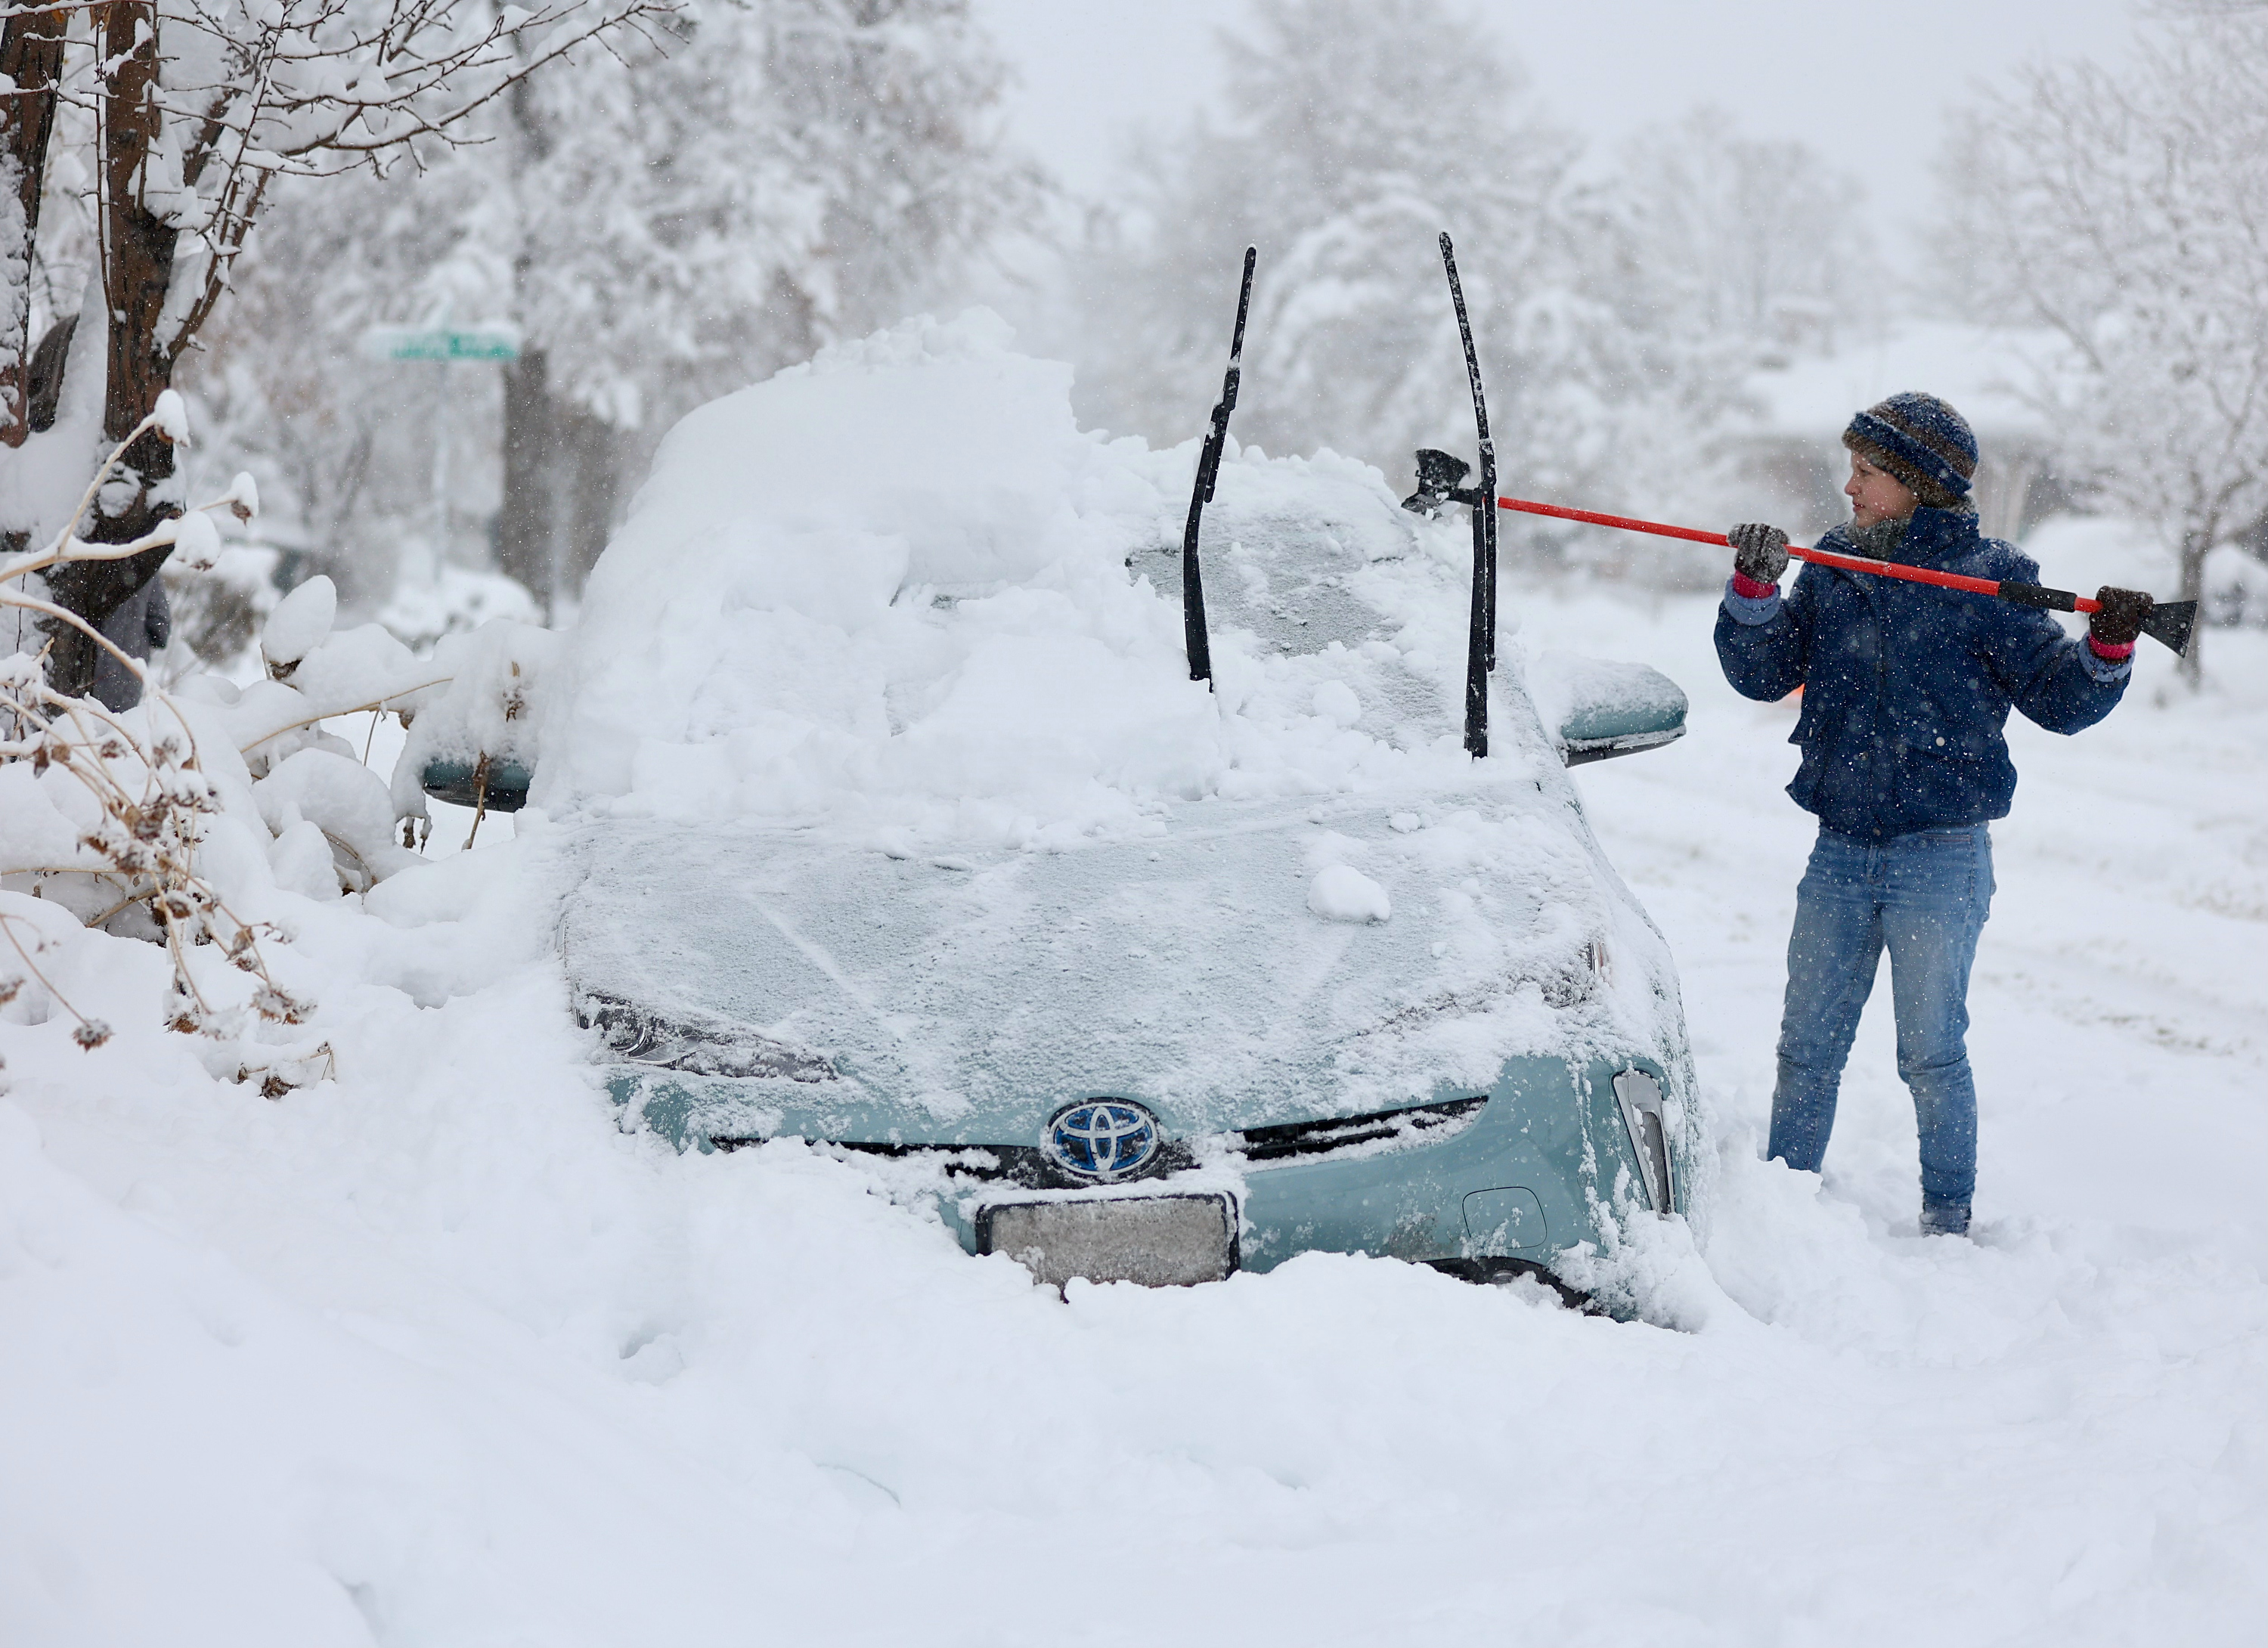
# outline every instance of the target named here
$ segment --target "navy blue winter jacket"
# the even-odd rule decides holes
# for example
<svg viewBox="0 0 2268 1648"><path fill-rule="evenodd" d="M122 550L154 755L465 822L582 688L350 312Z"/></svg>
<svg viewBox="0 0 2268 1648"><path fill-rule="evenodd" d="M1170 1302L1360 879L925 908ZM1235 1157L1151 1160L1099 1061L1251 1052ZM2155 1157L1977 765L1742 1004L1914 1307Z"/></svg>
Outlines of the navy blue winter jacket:
<svg viewBox="0 0 2268 1648"><path fill-rule="evenodd" d="M1790 740L1802 747L1802 761L1787 793L1834 831L1874 841L1917 830L1974 824L2007 815L2017 779L2002 732L2012 705L2047 730L2069 735L2103 718L2122 697L2132 662L2100 658L2045 612L1970 593L1806 563L1787 594L1745 599L1728 582L1714 636L1727 681L1744 696L1770 702L1803 686L1802 711ZM1896 557L1910 564L1992 579L2037 582L2037 564L2007 542L1982 537L1973 513L1923 509L1913 514ZM1844 554L1857 553L1838 527L1819 547Z"/></svg>

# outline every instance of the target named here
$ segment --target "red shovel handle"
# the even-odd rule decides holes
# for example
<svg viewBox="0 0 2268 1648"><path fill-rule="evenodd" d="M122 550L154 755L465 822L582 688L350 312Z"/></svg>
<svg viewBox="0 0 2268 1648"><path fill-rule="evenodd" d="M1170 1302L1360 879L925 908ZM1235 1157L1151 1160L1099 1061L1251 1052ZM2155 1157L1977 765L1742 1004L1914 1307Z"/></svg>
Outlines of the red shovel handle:
<svg viewBox="0 0 2268 1648"><path fill-rule="evenodd" d="M1996 597L2003 594L2000 582L1897 563L1837 555L1815 549L1789 546L1791 557L1843 570L1923 583ZM1496 501L1500 508L1698 542L1730 547L1726 534L1503 497ZM2100 610L2100 601L2083 596L2074 598L2073 609L2087 614Z"/></svg>

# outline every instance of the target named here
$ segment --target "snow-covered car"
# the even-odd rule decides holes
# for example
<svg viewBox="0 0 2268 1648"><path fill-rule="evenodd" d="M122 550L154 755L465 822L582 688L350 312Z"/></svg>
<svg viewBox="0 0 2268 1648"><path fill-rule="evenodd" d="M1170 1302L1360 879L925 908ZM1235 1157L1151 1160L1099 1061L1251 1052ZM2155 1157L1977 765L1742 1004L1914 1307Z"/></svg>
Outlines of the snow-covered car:
<svg viewBox="0 0 2268 1648"><path fill-rule="evenodd" d="M1189 679L1177 571L1191 455L1079 432L1070 417L1068 369L1021 357L981 312L946 327L915 321L703 408L678 426L593 580L563 658L532 684L541 740L519 752L412 742L436 784L486 759L533 768L524 843L550 864L567 981L626 1124L702 1151L797 1137L866 1165L895 1196L927 1203L968 1251L1014 1254L1039 1275L1194 1283L1320 1250L1390 1255L1471 1273L1556 1269L1637 1215L1683 1212L1693 1195L1699 1124L1675 972L1662 939L1601 853L1566 765L1675 737L1683 698L1651 670L1528 655L1506 608L1485 761L1460 747L1469 548L1462 529L1404 511L1378 471L1342 459L1232 454L1205 524L1214 685Z"/></svg>

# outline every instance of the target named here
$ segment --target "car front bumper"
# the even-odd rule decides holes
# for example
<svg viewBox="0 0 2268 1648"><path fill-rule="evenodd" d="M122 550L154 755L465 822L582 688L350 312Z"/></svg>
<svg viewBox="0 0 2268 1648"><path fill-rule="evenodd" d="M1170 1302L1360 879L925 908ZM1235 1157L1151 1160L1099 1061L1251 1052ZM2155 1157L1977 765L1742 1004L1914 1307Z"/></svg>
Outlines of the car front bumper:
<svg viewBox="0 0 2268 1648"><path fill-rule="evenodd" d="M1653 1203L1630 1129L1613 1090L1616 1075L1634 1069L1664 1078L1651 1060L1598 1060L1580 1067L1552 1057L1511 1061L1483 1106L1461 1127L1403 1144L1365 1144L1263 1162L1237 1161L1238 1269L1262 1272L1307 1251L1358 1253L1421 1262L1514 1260L1550 1269L1554 1254L1599 1239L1598 1214L1604 1207ZM940 1202L939 1211L969 1252L983 1251L978 1224L996 1207L1022 1203L1031 1194L1004 1185ZM1049 1196L1099 1199L1176 1194L1215 1180L1211 1169ZM1673 1148L1672 1187L1660 1212L1675 1210L1683 1164Z"/></svg>
<svg viewBox="0 0 2268 1648"><path fill-rule="evenodd" d="M1642 1163L1643 1131L1616 1093L1616 1077L1640 1070L1666 1090L1673 1084L1652 1058L1597 1058L1580 1064L1550 1056L1507 1060L1487 1094L1445 1094L1455 1123L1395 1137L1361 1137L1342 1144L1322 1125L1296 1144L1271 1137L1265 1150L1249 1141L1301 1129L1270 1129L1187 1143L1184 1170L1112 1185L1036 1187L1010 1173L949 1180L949 1188L929 1193L940 1218L968 1253L988 1251L987 1231L1002 1210L1057 1203L1226 1194L1233 1212L1233 1268L1262 1272L1307 1251L1363 1254L1425 1262L1506 1262L1550 1269L1556 1254L1600 1239L1599 1215L1615 1206L1681 1211L1686 1173L1680 1128L1667 1129L1668 1185L1660 1185L1660 1163ZM704 1128L699 1118L717 1114L712 1083L618 1064L609 1085L641 1122L687 1146L707 1149L755 1141ZM797 1137L896 1156L988 1153L1002 1159L1032 1154L1027 1146L898 1138L885 1145L784 1125L760 1137Z"/></svg>

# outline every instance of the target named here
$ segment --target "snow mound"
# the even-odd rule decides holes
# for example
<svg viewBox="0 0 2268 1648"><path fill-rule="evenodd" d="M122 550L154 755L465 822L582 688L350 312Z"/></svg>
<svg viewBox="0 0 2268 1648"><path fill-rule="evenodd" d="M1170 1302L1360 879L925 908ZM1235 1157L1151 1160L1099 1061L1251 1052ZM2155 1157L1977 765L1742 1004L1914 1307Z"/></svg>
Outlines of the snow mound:
<svg viewBox="0 0 2268 1648"><path fill-rule="evenodd" d="M299 825L311 822L320 829L348 883L359 890L399 870L421 866L424 860L392 841L394 813L384 781L359 761L326 749L311 747L298 751L278 763L252 788L260 813L283 848ZM281 866L286 861L272 851L270 858Z"/></svg>
<svg viewBox="0 0 2268 1648"><path fill-rule="evenodd" d="M321 644L332 630L337 607L335 586L328 577L318 575L301 584L278 603L267 620L262 635L262 651L270 666L294 665Z"/></svg>
<svg viewBox="0 0 2268 1648"><path fill-rule="evenodd" d="M1069 410L1070 368L1012 354L1005 324L981 310L947 326L914 320L698 409L670 432L622 531L593 570L571 655L567 699L547 732L539 802L637 797L635 810L681 817L798 813L868 789L934 795L1084 787L1190 789L1213 759L1213 717L1204 688L1167 668L1175 639L1155 600L1138 600L1122 569L1128 548L1165 504L1135 467L1077 431Z"/></svg>
<svg viewBox="0 0 2268 1648"><path fill-rule="evenodd" d="M1307 908L1317 916L1329 921L1366 923L1384 923L1391 918L1391 903L1384 887L1361 872L1345 864L1330 864L1315 873L1307 894Z"/></svg>

